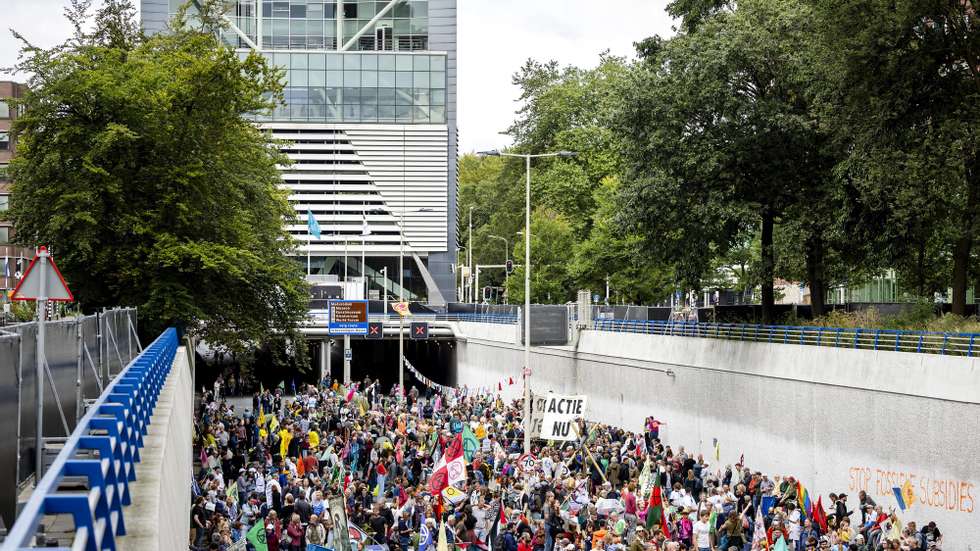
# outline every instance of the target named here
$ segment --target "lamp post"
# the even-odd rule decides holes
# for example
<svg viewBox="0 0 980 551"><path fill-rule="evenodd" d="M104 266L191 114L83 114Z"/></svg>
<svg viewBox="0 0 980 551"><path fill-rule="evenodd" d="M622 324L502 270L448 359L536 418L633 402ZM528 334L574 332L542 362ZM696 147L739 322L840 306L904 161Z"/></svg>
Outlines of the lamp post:
<svg viewBox="0 0 980 551"><path fill-rule="evenodd" d="M524 400L523 411L524 433L524 453L531 453L531 441L530 430L531 426L530 413L531 394L530 389L530 378L531 374L530 363L530 277L531 265L530 261L531 213L531 162L532 158L551 157L574 157L577 153L569 151L562 151L540 154L520 154L503 152L494 150L478 153L482 156L498 156L522 158L525 160L526 175L525 204L525 266L524 329Z"/></svg>
<svg viewBox="0 0 980 551"><path fill-rule="evenodd" d="M399 291L398 289L399 302L403 302L404 298L404 267L403 263L404 255L404 218L406 210L402 208L398 224L399 228ZM403 399L405 395L404 380L404 342L403 338L404 324L404 315L399 312L399 366L398 366L400 397L399 399ZM428 208L419 208L410 212L430 212L434 209Z"/></svg>
<svg viewBox="0 0 980 551"><path fill-rule="evenodd" d="M502 240L505 244L505 257L504 261L505 265L509 259L509 241L505 238L500 236L494 235L488 235L490 238ZM505 270L505 283L510 274ZM505 299L506 297L506 291L505 293Z"/></svg>
<svg viewBox="0 0 980 551"><path fill-rule="evenodd" d="M469 277L468 278L469 297L470 301L475 302L475 296L473 288L473 241L472 230L473 232L472 216L473 210L478 207L470 206L469 211L468 232L469 232L467 252L468 256Z"/></svg>

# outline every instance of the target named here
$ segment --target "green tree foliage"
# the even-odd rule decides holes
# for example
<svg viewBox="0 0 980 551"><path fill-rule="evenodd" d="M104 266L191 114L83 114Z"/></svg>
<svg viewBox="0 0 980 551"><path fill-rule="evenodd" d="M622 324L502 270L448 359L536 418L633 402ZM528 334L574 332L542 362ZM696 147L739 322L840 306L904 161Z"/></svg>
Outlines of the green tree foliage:
<svg viewBox="0 0 980 551"><path fill-rule="evenodd" d="M808 98L811 63L806 54L809 9L796 0L751 0L739 3L737 10L720 10L701 17L696 31L682 33L653 51L624 90L626 101L619 120L630 161L622 220L627 227L645 234L652 254L677 259L680 278L695 289L709 270L713 270L711 250L724 256L746 231L759 230L761 249L759 279L762 289L763 319L772 322L773 280L776 275L774 232L777 222L800 203L820 204L833 163L824 150L822 134Z"/></svg>
<svg viewBox="0 0 980 551"><path fill-rule="evenodd" d="M133 8L127 0L109 0L90 23L86 16L88 2L76 0L69 14L77 33L63 44L47 51L25 43L18 69L32 75L27 94L17 101L21 114L16 123L20 150L10 166L14 182L9 216L18 227L21 244L48 243L80 303L88 309L112 305L138 305L142 326L150 335L171 324L184 326L211 344L237 352L295 335L297 321L304 316L308 296L299 266L287 256L294 245L282 222L295 216L282 190L277 165L286 161L269 136L256 128L246 116L272 107L281 97L280 73L254 52L242 58L218 42L214 31L219 25L220 2L205 2L195 23L178 16L169 32L147 38L140 32Z"/></svg>
<svg viewBox="0 0 980 551"><path fill-rule="evenodd" d="M849 156L840 168L855 184L871 220L882 221L878 232L866 232L882 257L880 263L898 268L920 295L952 287L953 313L963 314L970 277L977 277L977 243L980 236L980 135L980 21L975 2L937 2L925 0L814 0L816 29L814 37L827 70L829 93L841 99L827 110L848 146Z"/></svg>
<svg viewBox="0 0 980 551"><path fill-rule="evenodd" d="M531 225L531 302L546 304L562 303L575 298L569 270L569 252L576 245L572 227L564 216L544 208L533 211ZM507 279L506 288L510 303L522 303L524 299L524 266L522 265ZM515 248L518 262L523 264L525 252L525 240L519 239Z"/></svg>

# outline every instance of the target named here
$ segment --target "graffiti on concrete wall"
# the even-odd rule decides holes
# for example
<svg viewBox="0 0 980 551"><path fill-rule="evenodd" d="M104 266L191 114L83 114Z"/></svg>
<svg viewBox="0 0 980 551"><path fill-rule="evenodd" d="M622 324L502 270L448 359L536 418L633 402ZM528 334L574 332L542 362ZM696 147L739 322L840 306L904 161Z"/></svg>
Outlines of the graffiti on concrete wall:
<svg viewBox="0 0 980 551"><path fill-rule="evenodd" d="M967 480L933 478L912 472L884 469L864 466L849 468L849 490L855 492L864 491L876 498L894 498L893 488L910 485L913 498L911 506L929 507L953 512L974 513L976 484Z"/></svg>

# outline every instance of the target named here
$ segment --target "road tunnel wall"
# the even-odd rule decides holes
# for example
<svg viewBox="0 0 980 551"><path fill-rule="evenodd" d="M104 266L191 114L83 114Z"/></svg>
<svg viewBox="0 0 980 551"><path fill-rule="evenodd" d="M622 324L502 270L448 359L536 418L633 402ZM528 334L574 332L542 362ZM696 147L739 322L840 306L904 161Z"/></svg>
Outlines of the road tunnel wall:
<svg viewBox="0 0 980 551"><path fill-rule="evenodd" d="M980 538L980 460L980 360L973 358L622 333L582 331L575 347L535 347L532 355L533 391L588 394L590 418L638 431L649 414L667 423L661 435L676 451L681 445L717 465L733 465L743 453L748 466L771 475L799 477L814 497L844 490L849 496L849 509L857 510L857 491L864 490L886 508L897 505L891 488L910 480L916 495L914 504L902 516L904 521L937 522L946 537L946 549L965 549ZM498 382L512 376L517 384L503 387L505 397L519 397L523 349L503 326L460 323L455 381L460 385L495 388ZM714 439L719 441L720 461L714 461Z"/></svg>

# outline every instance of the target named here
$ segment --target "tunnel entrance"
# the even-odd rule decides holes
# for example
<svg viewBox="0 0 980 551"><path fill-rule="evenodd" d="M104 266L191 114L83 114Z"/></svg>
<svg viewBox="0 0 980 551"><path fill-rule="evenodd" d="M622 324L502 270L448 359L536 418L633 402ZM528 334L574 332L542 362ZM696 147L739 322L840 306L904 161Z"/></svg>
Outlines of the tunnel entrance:
<svg viewBox="0 0 980 551"><path fill-rule="evenodd" d="M380 381L385 391L398 382L398 339L370 340L354 337L351 340L352 357L351 366L351 381L361 381L366 377ZM436 383L451 386L455 385L456 367L456 339L436 339L420 340L404 339L404 353L407 360L424 375ZM335 337L330 348L331 357L329 379L343 382L343 337ZM302 380L312 383L316 381L320 368L321 340L309 340L310 371ZM407 388L418 387L421 392L426 390L407 368L405 374L405 383Z"/></svg>

